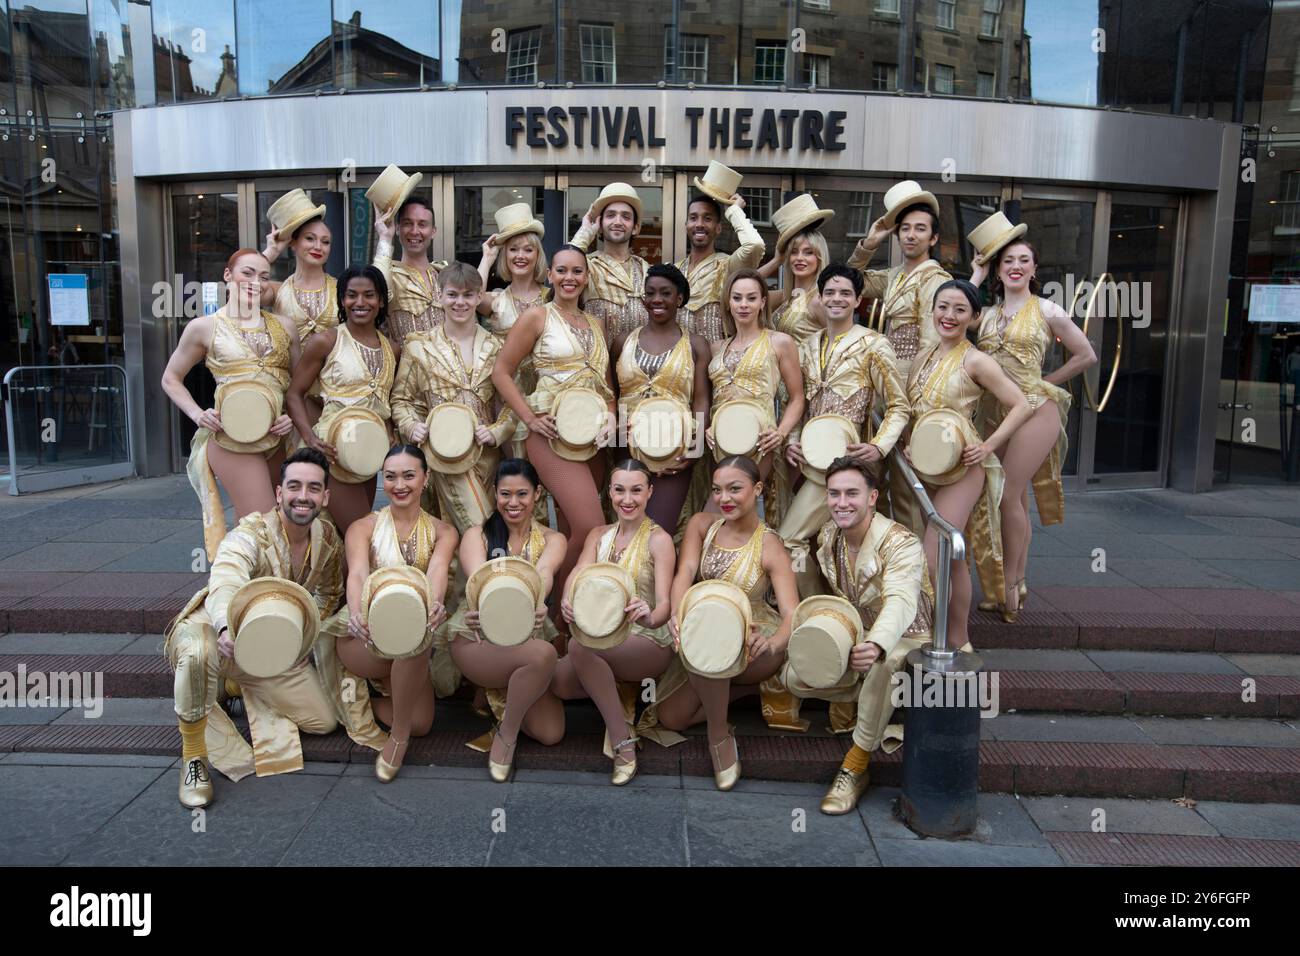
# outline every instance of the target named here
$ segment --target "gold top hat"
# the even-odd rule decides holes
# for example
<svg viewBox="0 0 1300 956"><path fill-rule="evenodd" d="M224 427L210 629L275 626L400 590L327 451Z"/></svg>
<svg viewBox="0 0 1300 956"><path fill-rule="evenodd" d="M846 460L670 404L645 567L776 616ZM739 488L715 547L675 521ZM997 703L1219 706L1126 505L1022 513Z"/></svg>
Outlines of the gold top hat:
<svg viewBox="0 0 1300 956"><path fill-rule="evenodd" d="M375 181L366 191L365 195L380 211L381 218L385 220L396 212L422 180L422 172L408 175L397 166L390 164L380 174Z"/></svg>
<svg viewBox="0 0 1300 956"><path fill-rule="evenodd" d="M819 225L835 216L834 210L823 210L818 208L811 194L801 193L783 205L772 214L771 222L778 232L776 252L781 255L792 238L809 227Z"/></svg>
<svg viewBox="0 0 1300 956"><path fill-rule="evenodd" d="M376 412L361 406L349 406L343 408L330 423L326 441L336 448L337 460L330 468L331 475L341 481L354 484L370 481L380 469L389 447L389 433L385 422Z"/></svg>
<svg viewBox="0 0 1300 956"><path fill-rule="evenodd" d="M689 450L692 436L692 413L684 403L668 396L655 396L642 401L632 415L628 432L628 448L630 454L656 473L670 467Z"/></svg>
<svg viewBox="0 0 1300 956"><path fill-rule="evenodd" d="M908 450L914 471L928 483L935 485L948 485L960 479L969 467L960 461L966 444L966 429L970 425L958 412L947 408L937 408L919 415L913 425Z"/></svg>
<svg viewBox="0 0 1300 956"><path fill-rule="evenodd" d="M610 562L596 562L585 566L572 575L569 587L570 601L574 611L573 635L578 642L589 648L604 649L620 645L627 637L632 624L624 610L636 594L635 585L629 572L621 565Z"/></svg>
<svg viewBox="0 0 1300 956"><path fill-rule="evenodd" d="M289 191L274 202L267 211L267 217L277 237L288 240L298 227L311 219L324 216L326 212L326 205L314 205L303 189L298 188Z"/></svg>
<svg viewBox="0 0 1300 956"><path fill-rule="evenodd" d="M233 442L241 444L254 444L266 436L281 411L283 396L262 382L254 380L237 380L224 383L217 390L215 400L216 411L221 419L222 433Z"/></svg>
<svg viewBox="0 0 1300 956"><path fill-rule="evenodd" d="M759 436L764 426L763 408L757 400L738 399L724 402L714 407L712 426L715 448L718 459L733 455L753 456L757 448Z"/></svg>
<svg viewBox="0 0 1300 956"><path fill-rule="evenodd" d="M641 223L643 216L642 202L635 188L624 182L613 182L604 187L593 205L593 215L598 223L605 208L613 202L625 202L631 206L635 212L637 222Z"/></svg>
<svg viewBox="0 0 1300 956"><path fill-rule="evenodd" d="M535 218L530 203L515 203L500 208L494 213L496 222L495 245L504 246L508 240L517 235L532 232L540 239L544 237L544 224Z"/></svg>
<svg viewBox="0 0 1300 956"><path fill-rule="evenodd" d="M736 585L717 579L710 579L693 584L683 596L679 610L680 645L682 661L687 670L703 676L722 678L735 676L743 671L748 661L747 646L751 621L751 608L747 595Z"/></svg>
<svg viewBox="0 0 1300 956"><path fill-rule="evenodd" d="M743 177L734 170L715 160L711 160L702 179L698 177L693 178L694 185L704 194L724 205L730 205L732 196L736 194Z"/></svg>
<svg viewBox="0 0 1300 956"><path fill-rule="evenodd" d="M854 645L863 642L864 632L861 617L854 605L842 597L827 595L816 595L803 600L796 608L792 617L792 632L788 648L789 663L801 681L813 689L831 688L842 681L848 669L849 657Z"/></svg>
<svg viewBox="0 0 1300 956"><path fill-rule="evenodd" d="M227 620L234 643L234 660L239 669L250 676L264 678L276 676L290 669L308 654L316 639L320 625L319 609L312 595L303 587L292 581L274 577L262 577L251 580L236 591L228 607Z"/></svg>
<svg viewBox="0 0 1300 956"><path fill-rule="evenodd" d="M550 441L551 448L560 457L573 461L587 461L597 453L595 442L608 417L608 407L604 398L593 389L572 387L565 389L556 394L551 410L559 437Z"/></svg>
<svg viewBox="0 0 1300 956"><path fill-rule="evenodd" d="M491 643L507 646L520 644L533 634L535 611L542 603L542 585L540 576L531 563L519 557L502 557L489 560L475 571L466 582L466 597L470 609L479 611L480 632Z"/></svg>
<svg viewBox="0 0 1300 956"><path fill-rule="evenodd" d="M897 223L897 217L910 206L921 204L927 205L937 217L940 213L939 202L933 194L923 189L918 182L909 180L897 183L886 192L883 198L886 211L883 217L885 227L892 230Z"/></svg>
<svg viewBox="0 0 1300 956"><path fill-rule="evenodd" d="M482 447L476 439L477 417L471 407L455 402L442 402L432 408L426 419L428 434L423 445L431 469L444 474L463 474L475 467L481 457Z"/></svg>
<svg viewBox="0 0 1300 956"><path fill-rule="evenodd" d="M401 565L375 569L364 582L361 598L362 619L367 624L375 651L382 657L392 659L410 656L421 652L429 635L428 620L431 595L427 576L412 566Z"/></svg>
<svg viewBox="0 0 1300 956"><path fill-rule="evenodd" d="M968 234L967 238L976 254L973 260L973 265L980 265L990 261L1004 247L1027 233L1029 225L1022 223L1013 226L1002 211L997 211L985 219Z"/></svg>
<svg viewBox="0 0 1300 956"><path fill-rule="evenodd" d="M851 421L841 415L828 414L813 417L803 426L800 441L805 463L801 468L804 475L819 483L825 483L825 472L832 462L846 454L848 445L859 441L858 427Z"/></svg>

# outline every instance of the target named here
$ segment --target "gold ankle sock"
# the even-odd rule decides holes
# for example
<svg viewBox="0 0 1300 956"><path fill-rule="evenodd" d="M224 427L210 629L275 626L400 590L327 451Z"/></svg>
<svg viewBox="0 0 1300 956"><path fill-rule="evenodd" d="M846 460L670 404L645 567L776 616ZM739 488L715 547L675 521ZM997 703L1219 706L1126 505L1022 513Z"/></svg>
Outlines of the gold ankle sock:
<svg viewBox="0 0 1300 956"><path fill-rule="evenodd" d="M859 774L866 770L869 762L869 753L856 744L854 744L845 756L841 768L857 774Z"/></svg>
<svg viewBox="0 0 1300 956"><path fill-rule="evenodd" d="M197 757L206 759L208 755L207 750L205 736L207 717L205 716L196 721L190 722L178 720L179 728L183 744L183 750L182 759L187 762L192 759Z"/></svg>

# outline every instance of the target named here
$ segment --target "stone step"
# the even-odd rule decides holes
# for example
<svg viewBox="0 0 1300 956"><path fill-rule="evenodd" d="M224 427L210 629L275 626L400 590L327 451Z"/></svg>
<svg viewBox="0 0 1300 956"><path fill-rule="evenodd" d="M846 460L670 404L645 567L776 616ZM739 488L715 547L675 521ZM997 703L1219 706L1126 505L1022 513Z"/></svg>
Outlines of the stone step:
<svg viewBox="0 0 1300 956"><path fill-rule="evenodd" d="M1037 795L1066 794L1101 797L1172 798L1268 803L1300 803L1300 732L1292 725L1273 721L1236 719L1206 723L1199 721L1149 721L1144 724L1151 736L1132 735L1131 740L1219 740L1223 743L1116 742L1105 718L1018 716L991 719L980 747L980 788L985 791ZM27 714L10 709L0 725L0 753L120 754L174 756L180 753L180 739L167 700L112 701L98 720L74 714L45 713L46 723L19 723ZM744 773L756 779L824 782L849 745L848 738L828 736L816 726L806 735L770 732L753 711L736 714ZM442 701L435 731L412 741L406 761L413 766L482 767L485 757L464 745L487 730L487 722L470 714L467 701ZM570 731L560 744L547 748L525 738L520 742L518 766L536 770L608 772L609 762L602 754L598 718L571 707ZM640 756L642 772L653 774L711 775L706 738L695 732L680 746L666 749L648 741ZM325 736L302 735L305 758L310 761L370 763L375 752L354 744L341 731ZM894 787L901 783L902 751L872 758L872 781Z"/></svg>

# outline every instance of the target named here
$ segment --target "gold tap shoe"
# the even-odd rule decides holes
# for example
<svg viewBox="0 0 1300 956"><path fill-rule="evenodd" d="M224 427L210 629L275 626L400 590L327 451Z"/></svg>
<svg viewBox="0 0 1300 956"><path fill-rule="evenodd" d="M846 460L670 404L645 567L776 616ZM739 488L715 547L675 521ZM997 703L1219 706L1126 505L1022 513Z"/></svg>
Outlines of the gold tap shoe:
<svg viewBox="0 0 1300 956"><path fill-rule="evenodd" d="M507 782L512 771L515 748L518 742L517 737L514 742L507 744L507 762L499 763L492 760L489 752L488 765L491 778L496 782L501 783ZM493 735L494 739L499 734L494 731Z"/></svg>
<svg viewBox="0 0 1300 956"><path fill-rule="evenodd" d="M398 759L394 764L384 759L384 751L381 751L375 762L375 773L378 779L383 783L391 782L397 775L402 765L402 760ZM398 741L390 736L390 741L395 744L394 757L397 758L397 751L406 747L409 741ZM404 758L404 749L402 754Z"/></svg>
<svg viewBox="0 0 1300 956"><path fill-rule="evenodd" d="M738 744L735 740L733 727L730 733L718 745L710 745L711 760L714 768L715 785L719 791L730 791L740 779L741 773L741 767L738 748ZM731 766L725 769L718 769L720 757L719 750L728 739L732 740L736 753L736 760Z"/></svg>
<svg viewBox="0 0 1300 956"><path fill-rule="evenodd" d="M865 769L860 773L855 773L841 766L820 805L821 812L830 815L842 815L852 811L862 795L867 789L869 781L869 772Z"/></svg>
<svg viewBox="0 0 1300 956"><path fill-rule="evenodd" d="M989 612L1002 610L1002 603L990 600L985 600L978 603L977 608L981 611ZM1028 589L1024 580L1018 584L1019 600L1019 610L1024 610L1027 602Z"/></svg>
<svg viewBox="0 0 1300 956"><path fill-rule="evenodd" d="M210 771L206 759L194 756L181 767L178 797L183 806L190 808L199 808L207 806L213 801L214 793Z"/></svg>
<svg viewBox="0 0 1300 956"><path fill-rule="evenodd" d="M637 772L637 766L636 751L640 745L640 737L632 736L621 741L612 749L616 755L610 782L616 786L621 786L626 784L634 778ZM619 763L618 758L623 756L618 753L624 746L632 745L632 756L629 763Z"/></svg>

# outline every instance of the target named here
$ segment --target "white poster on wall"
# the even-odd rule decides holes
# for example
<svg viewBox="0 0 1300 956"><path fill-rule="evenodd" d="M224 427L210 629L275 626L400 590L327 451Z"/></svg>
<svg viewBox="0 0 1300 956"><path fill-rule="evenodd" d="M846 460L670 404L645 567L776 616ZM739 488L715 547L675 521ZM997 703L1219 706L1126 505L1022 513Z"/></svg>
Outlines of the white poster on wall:
<svg viewBox="0 0 1300 956"><path fill-rule="evenodd" d="M1248 320L1253 323L1300 323L1300 284L1257 284L1251 284Z"/></svg>
<svg viewBox="0 0 1300 956"><path fill-rule="evenodd" d="M47 274L51 325L60 326L88 326L90 323L87 276L83 274Z"/></svg>

